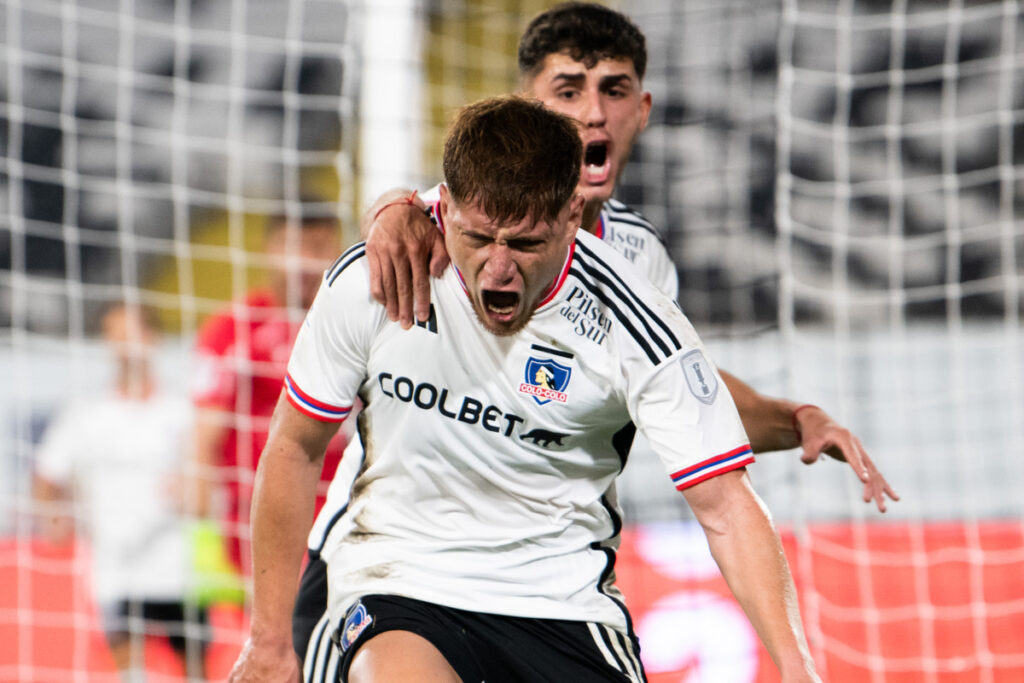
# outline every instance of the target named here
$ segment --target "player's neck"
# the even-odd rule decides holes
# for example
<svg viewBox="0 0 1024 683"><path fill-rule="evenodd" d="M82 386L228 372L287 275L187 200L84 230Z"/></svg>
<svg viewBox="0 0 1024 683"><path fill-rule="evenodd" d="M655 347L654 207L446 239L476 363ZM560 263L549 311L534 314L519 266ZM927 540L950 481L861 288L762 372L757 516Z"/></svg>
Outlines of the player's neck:
<svg viewBox="0 0 1024 683"><path fill-rule="evenodd" d="M593 234L597 234L600 220L600 212L604 202L589 202L585 205L581 225L582 228Z"/></svg>

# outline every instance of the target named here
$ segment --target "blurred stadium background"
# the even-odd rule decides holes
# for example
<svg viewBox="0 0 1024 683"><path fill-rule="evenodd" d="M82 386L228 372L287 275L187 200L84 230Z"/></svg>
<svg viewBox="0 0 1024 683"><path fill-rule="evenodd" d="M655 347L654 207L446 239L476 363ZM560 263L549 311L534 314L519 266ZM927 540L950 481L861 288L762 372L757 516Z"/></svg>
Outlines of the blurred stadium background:
<svg viewBox="0 0 1024 683"><path fill-rule="evenodd" d="M764 455L750 473L784 533L811 644L824 679L836 681L1024 681L1024 298L1024 18L1015 0L623 0L617 4L647 33L654 111L618 194L659 226L680 270L681 304L706 339L717 362L765 392L819 403L853 429L903 499L884 516L859 501L859 488L844 464L801 465L795 454ZM261 278L260 228L269 214L299 214L304 202L320 203L342 216L347 244L357 240L356 215L377 192L395 185L429 186L439 181L439 141L455 106L515 87L515 43L528 18L553 3L525 0L0 0L0 376L6 389L0 396L0 681L112 680L81 569L83 548L63 552L35 541L31 494L34 447L55 408L105 382L107 358L95 340L98 310L122 298L155 306L172 334L159 356L167 385L185 392L194 335L205 316ZM622 491L629 522L617 571L633 607L651 681L768 681L775 676L707 556L706 547L657 463L637 461L629 466ZM218 674L222 676L242 635L244 615L221 622Z"/></svg>

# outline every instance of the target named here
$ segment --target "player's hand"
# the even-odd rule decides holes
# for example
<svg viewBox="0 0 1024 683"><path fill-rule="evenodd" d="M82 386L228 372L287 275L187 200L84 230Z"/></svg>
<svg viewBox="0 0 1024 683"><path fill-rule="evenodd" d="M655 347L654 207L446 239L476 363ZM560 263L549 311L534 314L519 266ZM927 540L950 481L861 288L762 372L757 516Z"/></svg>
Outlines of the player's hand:
<svg viewBox="0 0 1024 683"><path fill-rule="evenodd" d="M385 306L390 320L399 321L404 330L412 326L414 313L417 321L425 321L429 318L430 298L429 276L440 277L449 262L442 234L423 211L425 204L413 196L411 203L400 200L389 203L380 201L371 208L372 216L364 230L370 277L370 292L374 299Z"/></svg>
<svg viewBox="0 0 1024 683"><path fill-rule="evenodd" d="M827 413L815 406L809 406L796 413L795 422L801 436L802 460L805 464L813 464L824 453L838 460L847 462L864 485L862 499L867 503L874 501L880 512L886 512L887 506L886 497L896 502L900 499L865 451L859 438L833 420Z"/></svg>
<svg viewBox="0 0 1024 683"><path fill-rule="evenodd" d="M301 683L301 674L298 659L290 643L283 643L277 647L256 644L250 637L246 642L228 677L228 683Z"/></svg>

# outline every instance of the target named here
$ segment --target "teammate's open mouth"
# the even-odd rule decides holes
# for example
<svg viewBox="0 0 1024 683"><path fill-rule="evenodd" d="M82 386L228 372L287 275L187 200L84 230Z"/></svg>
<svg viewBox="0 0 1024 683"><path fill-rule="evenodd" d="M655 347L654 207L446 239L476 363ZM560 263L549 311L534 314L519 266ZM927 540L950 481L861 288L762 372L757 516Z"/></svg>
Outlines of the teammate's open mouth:
<svg viewBox="0 0 1024 683"><path fill-rule="evenodd" d="M513 314L517 308L519 300L519 296L516 292L511 292L484 290L482 294L483 303L486 310L491 313L501 316L505 316Z"/></svg>
<svg viewBox="0 0 1024 683"><path fill-rule="evenodd" d="M584 157L584 164L587 166L602 167L606 163L608 148L607 143L603 142L595 142L587 145Z"/></svg>
<svg viewBox="0 0 1024 683"><path fill-rule="evenodd" d="M588 144L585 148L582 173L582 180L585 184L594 185L603 185L608 182L611 176L611 165L608 141L596 141Z"/></svg>

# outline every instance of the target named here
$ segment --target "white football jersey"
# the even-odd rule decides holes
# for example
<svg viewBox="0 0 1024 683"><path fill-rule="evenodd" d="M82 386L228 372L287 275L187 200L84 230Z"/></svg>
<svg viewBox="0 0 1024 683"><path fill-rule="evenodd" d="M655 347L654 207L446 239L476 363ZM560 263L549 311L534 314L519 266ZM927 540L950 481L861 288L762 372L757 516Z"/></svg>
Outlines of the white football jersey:
<svg viewBox="0 0 1024 683"><path fill-rule="evenodd" d="M595 232L598 237L621 254L660 291L674 301L678 299L678 277L676 269L660 236L647 219L618 200L610 199L603 205ZM328 500L332 502L317 516L308 538L308 546L315 555L322 548L334 520L347 502L352 484L362 465L362 446L359 439L351 439L328 490ZM649 446L641 433L634 442L632 453L645 457L651 457ZM419 194L424 201L434 204L439 198L439 185Z"/></svg>
<svg viewBox="0 0 1024 683"><path fill-rule="evenodd" d="M358 596L373 593L399 594L456 608L518 616L593 621L626 631L627 619L612 571L620 524L613 483L624 465L635 425L646 435L679 489L752 462L751 450L732 401L694 331L672 300L658 292L618 254L591 234L580 233L559 279L521 332L504 338L491 334L478 321L456 269L431 282L433 310L430 320L403 331L370 296L364 246L350 248L330 269L295 344L286 379L287 397L297 409L319 420L342 419L358 396L366 404L358 420L364 455L349 499L328 502L322 514L333 528L321 550L331 582L329 610L337 615Z"/></svg>
<svg viewBox="0 0 1024 683"><path fill-rule="evenodd" d="M678 274L665 245L660 236L649 221L640 214L618 200L610 199L603 205L596 231L597 236L621 254L660 291L674 301L678 300Z"/></svg>

